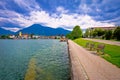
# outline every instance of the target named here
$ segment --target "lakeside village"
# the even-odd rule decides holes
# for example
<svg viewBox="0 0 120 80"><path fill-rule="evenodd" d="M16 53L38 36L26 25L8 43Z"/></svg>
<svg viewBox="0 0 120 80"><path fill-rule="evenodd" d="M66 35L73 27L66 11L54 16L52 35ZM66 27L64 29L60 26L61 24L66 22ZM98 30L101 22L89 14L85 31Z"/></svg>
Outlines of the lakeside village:
<svg viewBox="0 0 120 80"><path fill-rule="evenodd" d="M67 41L67 39L74 39L78 37L79 39L79 37L88 38L96 38L109 40L112 39L116 40L120 40L119 33L120 35L120 26L114 27L115 26L109 27L93 27L87 28L85 32L83 33L81 29L80 30L80 26L75 26L73 29L73 31L66 35L66 36L62 34L50 36L37 35L33 34L25 34L21 32L17 33L19 34L11 35L0 35L0 39L60 39L60 41Z"/></svg>
<svg viewBox="0 0 120 80"><path fill-rule="evenodd" d="M36 35L32 34L23 34L22 32L18 32L20 33L16 35L2 35L1 34L0 39L65 39L67 38L63 35L49 36Z"/></svg>

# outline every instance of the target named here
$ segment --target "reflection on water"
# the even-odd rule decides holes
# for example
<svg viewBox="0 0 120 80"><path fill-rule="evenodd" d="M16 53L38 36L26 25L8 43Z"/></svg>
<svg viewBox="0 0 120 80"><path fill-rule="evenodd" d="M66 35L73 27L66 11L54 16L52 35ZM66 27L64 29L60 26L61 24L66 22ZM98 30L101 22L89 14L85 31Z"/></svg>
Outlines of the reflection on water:
<svg viewBox="0 0 120 80"><path fill-rule="evenodd" d="M68 80L70 76L69 62L67 48L67 44L64 42L59 42L59 40L0 40L0 80Z"/></svg>

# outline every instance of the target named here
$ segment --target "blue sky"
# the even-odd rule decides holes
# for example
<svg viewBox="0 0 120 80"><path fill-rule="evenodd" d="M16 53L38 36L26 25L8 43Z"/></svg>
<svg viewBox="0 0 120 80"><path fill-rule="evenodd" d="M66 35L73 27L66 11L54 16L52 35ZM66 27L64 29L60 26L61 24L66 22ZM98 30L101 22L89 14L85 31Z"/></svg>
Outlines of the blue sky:
<svg viewBox="0 0 120 80"><path fill-rule="evenodd" d="M27 27L33 24L40 24L54 28L61 27L65 28L66 29L71 30L75 25L79 25L83 29L90 27L105 26L111 26L120 25L120 0L0 0L0 27L5 29L7 30L16 31Z"/></svg>

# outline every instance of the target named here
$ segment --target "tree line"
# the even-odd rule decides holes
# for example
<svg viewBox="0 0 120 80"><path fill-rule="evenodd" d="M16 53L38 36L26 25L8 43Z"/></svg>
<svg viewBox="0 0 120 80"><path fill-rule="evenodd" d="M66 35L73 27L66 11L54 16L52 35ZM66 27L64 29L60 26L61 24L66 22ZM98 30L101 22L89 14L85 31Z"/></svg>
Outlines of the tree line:
<svg viewBox="0 0 120 80"><path fill-rule="evenodd" d="M101 28L96 28L94 29L90 28L86 29L85 33L83 34L81 29L80 26L76 25L78 26L75 26L71 32L72 33L70 33L65 36L69 39L73 39L71 40L83 37L90 38L99 38L108 40L113 39L120 40L120 26L119 26L112 30L105 30Z"/></svg>
<svg viewBox="0 0 120 80"><path fill-rule="evenodd" d="M105 30L101 28L100 28L90 29L92 28L87 29L84 35L84 37L95 38L100 38L108 40L113 39L120 40L120 26L116 27L115 29L111 30Z"/></svg>

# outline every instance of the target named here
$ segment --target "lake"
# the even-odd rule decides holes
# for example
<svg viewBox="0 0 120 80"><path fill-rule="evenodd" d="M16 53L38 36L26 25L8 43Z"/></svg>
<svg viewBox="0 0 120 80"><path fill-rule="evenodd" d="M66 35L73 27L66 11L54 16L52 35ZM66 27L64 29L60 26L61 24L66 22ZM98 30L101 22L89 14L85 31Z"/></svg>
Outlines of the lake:
<svg viewBox="0 0 120 80"><path fill-rule="evenodd" d="M69 80L70 78L70 67L68 53L67 47L67 43L65 42L59 42L59 40L45 39L41 39L39 40L0 40L0 80Z"/></svg>

